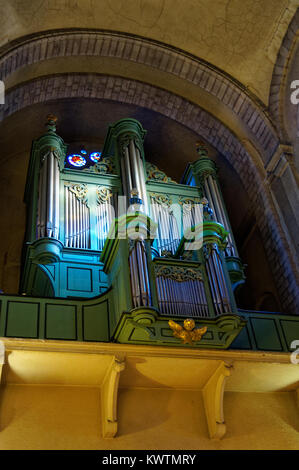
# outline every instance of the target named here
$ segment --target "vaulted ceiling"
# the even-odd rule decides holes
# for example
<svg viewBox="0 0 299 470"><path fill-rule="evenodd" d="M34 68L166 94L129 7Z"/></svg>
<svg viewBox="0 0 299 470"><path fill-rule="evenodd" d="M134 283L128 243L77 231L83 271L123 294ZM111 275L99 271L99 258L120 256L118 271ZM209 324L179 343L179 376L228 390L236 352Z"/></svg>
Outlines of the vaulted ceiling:
<svg viewBox="0 0 299 470"><path fill-rule="evenodd" d="M282 39L299 4L298 0L270 0L264 1L248 0L176 0L0 0L0 46L8 45L12 41L26 35L49 30L71 28L95 28L122 32L138 35L168 44L205 60L229 74L254 93L267 105L273 69Z"/></svg>

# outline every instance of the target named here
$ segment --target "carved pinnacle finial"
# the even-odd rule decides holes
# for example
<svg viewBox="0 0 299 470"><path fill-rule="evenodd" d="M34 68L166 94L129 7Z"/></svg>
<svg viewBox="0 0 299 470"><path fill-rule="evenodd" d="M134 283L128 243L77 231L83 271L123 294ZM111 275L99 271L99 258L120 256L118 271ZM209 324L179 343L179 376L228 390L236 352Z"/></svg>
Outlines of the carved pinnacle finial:
<svg viewBox="0 0 299 470"><path fill-rule="evenodd" d="M208 153L209 153L205 143L202 141L197 141L196 144L196 150L200 157L208 157Z"/></svg>
<svg viewBox="0 0 299 470"><path fill-rule="evenodd" d="M51 114L49 114L48 116L47 114L47 119L46 126L47 130L56 131L56 124L58 119L55 115Z"/></svg>

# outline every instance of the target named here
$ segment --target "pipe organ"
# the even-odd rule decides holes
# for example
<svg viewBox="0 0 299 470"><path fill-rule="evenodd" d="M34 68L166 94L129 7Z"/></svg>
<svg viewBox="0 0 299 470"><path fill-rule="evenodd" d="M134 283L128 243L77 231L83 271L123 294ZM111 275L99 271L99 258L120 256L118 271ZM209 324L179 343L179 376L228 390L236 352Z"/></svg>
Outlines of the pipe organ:
<svg viewBox="0 0 299 470"><path fill-rule="evenodd" d="M236 312L233 290L235 281L240 282L238 271L238 254L217 178L215 163L205 154L189 166L180 185L158 168L145 160L143 145L145 132L140 123L133 119L123 119L110 126L101 152L97 149L89 153L85 148L77 149L77 153L69 154L66 145L56 132L56 125L53 115L48 121L46 134L34 142L27 181L26 200L28 207L27 254L21 292L29 294L40 292L53 292L53 297L69 297L92 298L106 292L110 287L114 300L111 306L116 324L124 312L142 308L155 309L165 316L209 318ZM134 222L136 226L134 237L129 233L128 227ZM229 266L235 268L233 281ZM121 228L125 228L125 236L120 236Z"/></svg>

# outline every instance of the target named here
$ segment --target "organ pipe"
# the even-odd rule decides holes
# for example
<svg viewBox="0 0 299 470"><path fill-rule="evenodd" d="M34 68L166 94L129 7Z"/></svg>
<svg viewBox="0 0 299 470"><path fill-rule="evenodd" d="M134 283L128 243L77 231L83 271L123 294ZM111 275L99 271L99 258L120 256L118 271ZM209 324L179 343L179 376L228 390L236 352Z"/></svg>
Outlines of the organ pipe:
<svg viewBox="0 0 299 470"><path fill-rule="evenodd" d="M58 157L54 151L50 151L43 156L39 178L39 196L38 205L37 228L37 238L41 238L46 237L58 239L59 235L59 187L60 177L58 161Z"/></svg>
<svg viewBox="0 0 299 470"><path fill-rule="evenodd" d="M230 303L229 295L224 274L222 263L218 250L216 246L210 246L209 250L210 252L208 255L206 262L206 266L210 287L213 302L216 314L218 315L232 311L232 307Z"/></svg>
<svg viewBox="0 0 299 470"><path fill-rule="evenodd" d="M122 153L121 158L121 169L124 192L129 201L131 197L131 193L137 191L138 197L143 202L139 210L148 214L147 194L146 192L144 170L143 162L140 151L138 147L138 140L136 136L132 134L126 135L122 138L120 138L120 144Z"/></svg>
<svg viewBox="0 0 299 470"><path fill-rule="evenodd" d="M205 293L204 284L202 280L193 280L177 281L171 278L163 276L157 276L156 280L159 309L161 313L175 315L208 317L209 315L208 305Z"/></svg>
<svg viewBox="0 0 299 470"><path fill-rule="evenodd" d="M81 200L69 186L65 186L65 247L88 249L90 246L90 226L89 221L90 217L89 210L85 201Z"/></svg>
<svg viewBox="0 0 299 470"><path fill-rule="evenodd" d="M220 192L218 185L218 183L212 175L208 175L204 181L204 188L205 194L213 211L213 216L214 220L219 222L229 231L228 238L228 243L225 251L227 255L232 256L238 256L237 248L234 240L232 234L229 220L228 219L224 205Z"/></svg>
<svg viewBox="0 0 299 470"><path fill-rule="evenodd" d="M170 213L170 209L166 204L159 202L159 197L157 198L156 195L151 196L151 202L152 216L153 220L157 223L158 227L157 234L157 248L160 256L163 250L169 251L174 254L179 244L180 238L176 219L174 215Z"/></svg>
<svg viewBox="0 0 299 470"><path fill-rule="evenodd" d="M113 194L109 189L103 186L99 186L97 189L97 195L96 218L96 232L98 236L98 250L102 250L114 217L114 214L116 207L117 194Z"/></svg>
<svg viewBox="0 0 299 470"><path fill-rule="evenodd" d="M150 285L147 266L146 251L145 253L144 241L140 240L136 240L130 250L129 260L131 287L132 299L134 308L142 306L149 306L151 302L150 297Z"/></svg>

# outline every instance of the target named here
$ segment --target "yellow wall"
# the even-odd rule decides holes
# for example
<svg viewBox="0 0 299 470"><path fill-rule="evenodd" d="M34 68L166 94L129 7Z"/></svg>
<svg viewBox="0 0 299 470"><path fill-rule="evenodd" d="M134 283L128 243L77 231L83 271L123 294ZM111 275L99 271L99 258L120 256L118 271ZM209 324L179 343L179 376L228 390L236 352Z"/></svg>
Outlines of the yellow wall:
<svg viewBox="0 0 299 470"><path fill-rule="evenodd" d="M101 436L100 409L100 392L98 388L86 387L77 387L17 385L8 384L1 387L0 423L0 449L184 449L299 449L299 415L294 392L256 393L247 393L225 392L224 408L227 432L222 441L214 441L209 439L201 392L175 390L121 389L119 395L119 438L104 440Z"/></svg>

